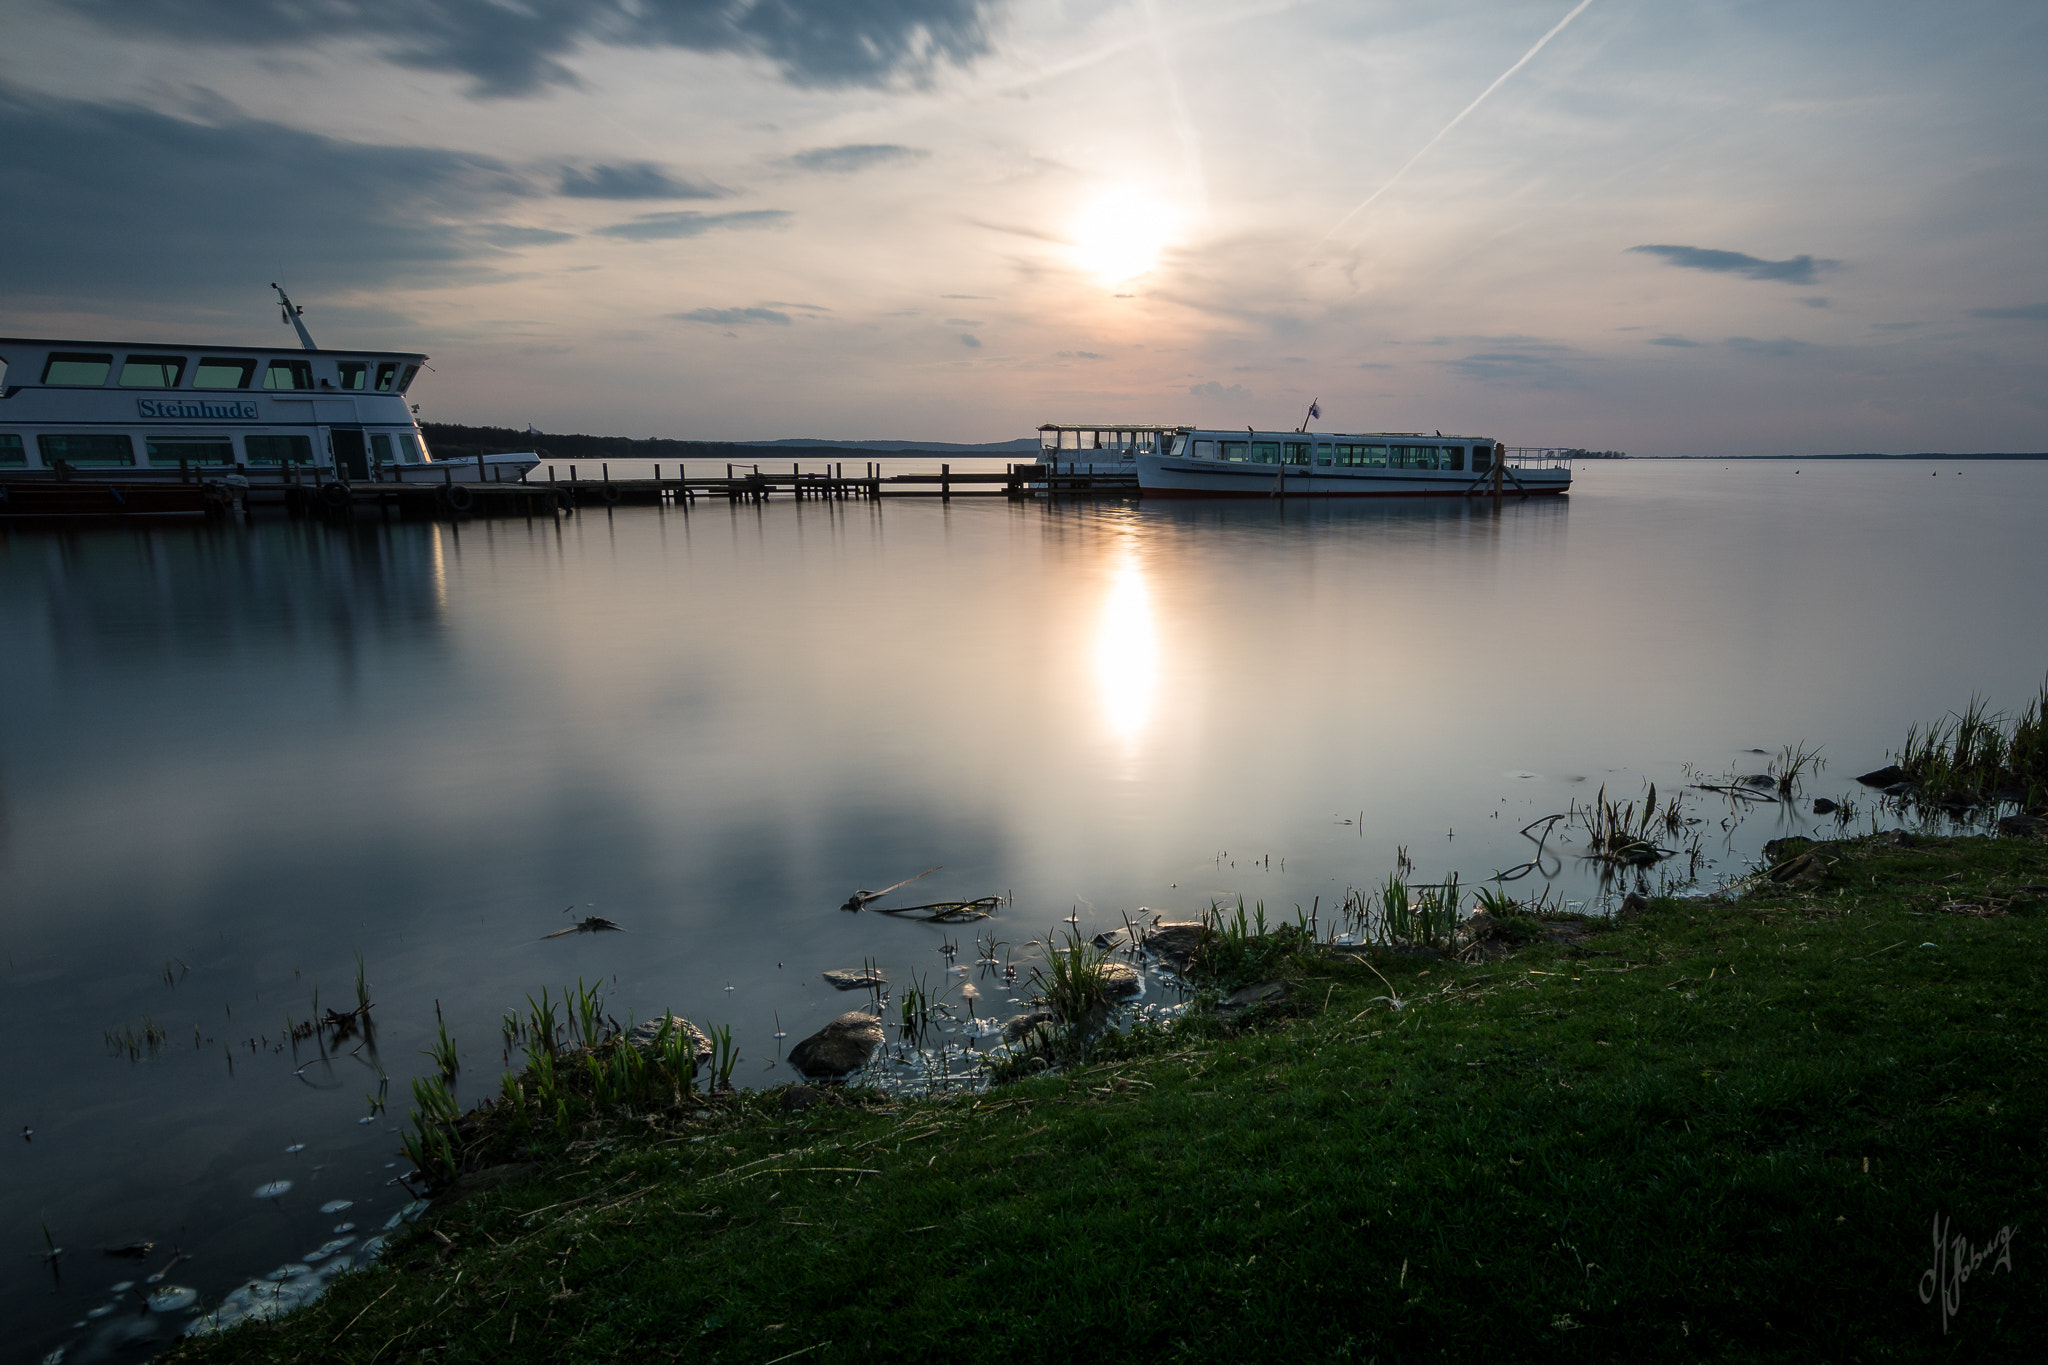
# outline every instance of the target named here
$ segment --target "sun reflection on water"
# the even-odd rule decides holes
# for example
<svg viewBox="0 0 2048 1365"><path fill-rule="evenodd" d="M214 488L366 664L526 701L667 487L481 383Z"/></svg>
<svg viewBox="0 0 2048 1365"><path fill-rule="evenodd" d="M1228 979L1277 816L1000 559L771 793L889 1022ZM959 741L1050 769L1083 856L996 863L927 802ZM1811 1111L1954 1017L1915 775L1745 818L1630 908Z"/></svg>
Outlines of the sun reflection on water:
<svg viewBox="0 0 2048 1365"><path fill-rule="evenodd" d="M1146 728L1154 710L1159 677L1159 650L1149 584L1135 549L1126 546L1111 577L1109 590L1104 599L1095 647L1095 668L1103 713L1108 729L1127 744L1135 744Z"/></svg>

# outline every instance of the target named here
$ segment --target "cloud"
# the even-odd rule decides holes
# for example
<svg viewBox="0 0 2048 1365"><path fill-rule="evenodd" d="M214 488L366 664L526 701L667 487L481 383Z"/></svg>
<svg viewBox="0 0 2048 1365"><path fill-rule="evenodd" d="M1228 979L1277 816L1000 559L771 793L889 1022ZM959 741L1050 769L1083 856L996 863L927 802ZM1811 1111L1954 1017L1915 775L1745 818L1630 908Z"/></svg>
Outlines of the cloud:
<svg viewBox="0 0 2048 1365"><path fill-rule="evenodd" d="M592 44L631 48L664 48L765 57L794 85L825 87L924 83L940 64L966 64L990 49L992 19L1003 0L605 0L241 0L71 0L70 9L126 37L140 32L196 46L238 45L282 50L369 38L397 65L467 76L476 97L521 97L580 82L565 60Z"/></svg>
<svg viewBox="0 0 2048 1365"><path fill-rule="evenodd" d="M2048 302L2029 305L1968 309L1968 316L1989 319L2034 320L2048 320Z"/></svg>
<svg viewBox="0 0 2048 1365"><path fill-rule="evenodd" d="M1201 384L1190 386L1187 391L1194 398L1204 400L1229 400L1235 402L1249 399L1250 393L1242 385L1234 384L1226 387L1213 380Z"/></svg>
<svg viewBox="0 0 2048 1365"><path fill-rule="evenodd" d="M1660 256L1673 266L1712 272L1737 274L1747 278L1799 284L1813 284L1817 272L1839 266L1839 261L1820 259L1804 254L1782 261L1772 261L1737 252L1680 245L1639 245L1627 249L1631 252Z"/></svg>
<svg viewBox="0 0 2048 1365"><path fill-rule="evenodd" d="M1701 348L1704 343L1694 341L1678 335L1668 334L1650 339L1649 344L1669 347L1690 348Z"/></svg>
<svg viewBox="0 0 2048 1365"><path fill-rule="evenodd" d="M1549 354L1534 354L1524 351L1495 351L1472 354L1444 363L1467 379L1482 383L1509 387L1546 389L1566 387L1577 382L1577 377L1559 357Z"/></svg>
<svg viewBox="0 0 2048 1365"><path fill-rule="evenodd" d="M552 230L501 223L486 223L471 229L474 236L495 247L514 248L525 246L550 245L574 239L574 234Z"/></svg>
<svg viewBox="0 0 2048 1365"><path fill-rule="evenodd" d="M849 174L896 162L921 159L931 155L927 150L894 144L850 144L839 146L811 149L794 154L788 158L789 163L805 170L823 173Z"/></svg>
<svg viewBox="0 0 2048 1365"><path fill-rule="evenodd" d="M788 314L767 308L749 307L745 308L703 308L668 315L677 320L697 322L723 326L758 324L789 326L792 320Z"/></svg>
<svg viewBox="0 0 2048 1365"><path fill-rule="evenodd" d="M1798 301L1809 308L1827 308L1831 306L1831 300L1825 297L1815 296L1802 298Z"/></svg>
<svg viewBox="0 0 2048 1365"><path fill-rule="evenodd" d="M0 177L9 188L0 205L0 295L66 299L196 300L216 307L275 277L310 304L321 294L402 282L430 285L490 277L506 246L542 244L537 232L494 221L532 192L524 177L493 158L439 149L344 142L254 119L202 124L135 107L94 105L0 91Z"/></svg>
<svg viewBox="0 0 2048 1365"><path fill-rule="evenodd" d="M783 226L793 215L787 210L749 210L715 214L687 211L643 215L629 222L604 226L594 230L595 234L635 241L647 241L694 237L716 229L766 228Z"/></svg>
<svg viewBox="0 0 2048 1365"><path fill-rule="evenodd" d="M675 179L662 167L653 162L633 162L615 165L597 164L586 170L571 166L562 167L558 193L567 197L615 200L655 199L715 199L725 197L730 192L716 185Z"/></svg>
<svg viewBox="0 0 2048 1365"><path fill-rule="evenodd" d="M960 340L964 347L975 349L980 349L983 343L975 336L971 334L961 334Z"/></svg>
<svg viewBox="0 0 2048 1365"><path fill-rule="evenodd" d="M1728 347L1742 354L1761 357L1786 357L1813 349L1809 343L1786 337L1773 340L1764 340L1742 336L1731 336L1724 341Z"/></svg>
<svg viewBox="0 0 2048 1365"><path fill-rule="evenodd" d="M1062 351L1057 353L1057 358L1076 358L1093 361L1101 360L1106 358L1103 354L1090 351Z"/></svg>

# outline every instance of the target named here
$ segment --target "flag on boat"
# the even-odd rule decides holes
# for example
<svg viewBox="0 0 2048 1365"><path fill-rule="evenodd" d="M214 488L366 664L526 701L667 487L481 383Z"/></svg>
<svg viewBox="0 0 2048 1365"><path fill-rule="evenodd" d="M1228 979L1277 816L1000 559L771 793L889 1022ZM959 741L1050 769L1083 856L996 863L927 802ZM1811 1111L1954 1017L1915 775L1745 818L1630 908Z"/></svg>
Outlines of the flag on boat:
<svg viewBox="0 0 2048 1365"><path fill-rule="evenodd" d="M1319 420L1322 416L1319 405L1319 401L1312 401L1308 415L1311 420Z"/></svg>

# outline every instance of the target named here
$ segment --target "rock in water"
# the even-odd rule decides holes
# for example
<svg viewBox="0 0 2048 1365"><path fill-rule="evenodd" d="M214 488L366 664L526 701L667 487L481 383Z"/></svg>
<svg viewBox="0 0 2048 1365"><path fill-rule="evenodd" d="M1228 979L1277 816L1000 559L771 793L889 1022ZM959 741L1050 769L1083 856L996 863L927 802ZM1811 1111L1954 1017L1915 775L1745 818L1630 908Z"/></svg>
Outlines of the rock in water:
<svg viewBox="0 0 2048 1365"><path fill-rule="evenodd" d="M1888 765L1859 776L1855 780L1861 784L1882 789L1893 786L1908 780L1908 774L1897 765Z"/></svg>
<svg viewBox="0 0 2048 1365"><path fill-rule="evenodd" d="M707 1064L713 1056L713 1046L709 1038L691 1022L679 1016L666 1016L672 1034L680 1034L689 1039L694 1062L698 1067ZM644 1051L651 1050L660 1034L664 1020L658 1017L635 1026L629 1035L630 1044Z"/></svg>
<svg viewBox="0 0 2048 1365"><path fill-rule="evenodd" d="M812 1078L839 1078L854 1072L864 1065L884 1040L881 1022L875 1015L849 1010L790 1049L788 1061L799 1073Z"/></svg>
<svg viewBox="0 0 2048 1365"><path fill-rule="evenodd" d="M1105 962L1098 967L1098 975L1110 999L1124 999L1141 994L1142 982L1139 973L1134 967L1123 963Z"/></svg>
<svg viewBox="0 0 2048 1365"><path fill-rule="evenodd" d="M2030 837L2040 832L2044 822L2038 817L2029 814L2021 813L2003 817L1997 821L1996 830L2002 837L2015 838Z"/></svg>
<svg viewBox="0 0 2048 1365"><path fill-rule="evenodd" d="M822 972L823 980L840 990L848 990L880 987L886 984L886 979L878 969L864 967L860 969L831 969Z"/></svg>
<svg viewBox="0 0 2048 1365"><path fill-rule="evenodd" d="M1185 971L1212 930L1200 921L1162 921L1145 930L1144 948L1176 971Z"/></svg>
<svg viewBox="0 0 2048 1365"><path fill-rule="evenodd" d="M1814 814L1819 815L1831 814L1837 811L1838 807L1837 803L1827 798L1815 798L1812 803L1812 810Z"/></svg>

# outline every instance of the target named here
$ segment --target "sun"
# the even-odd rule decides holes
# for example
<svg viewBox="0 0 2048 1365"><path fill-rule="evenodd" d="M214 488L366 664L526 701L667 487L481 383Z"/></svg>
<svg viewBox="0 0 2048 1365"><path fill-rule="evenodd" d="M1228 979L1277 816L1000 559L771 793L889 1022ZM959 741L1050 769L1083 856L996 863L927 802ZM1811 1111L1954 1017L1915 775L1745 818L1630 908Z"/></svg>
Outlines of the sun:
<svg viewBox="0 0 2048 1365"><path fill-rule="evenodd" d="M1151 271L1175 230L1174 211L1153 197L1136 190L1104 190L1089 201L1072 222L1070 233L1076 263L1106 284L1120 284Z"/></svg>

